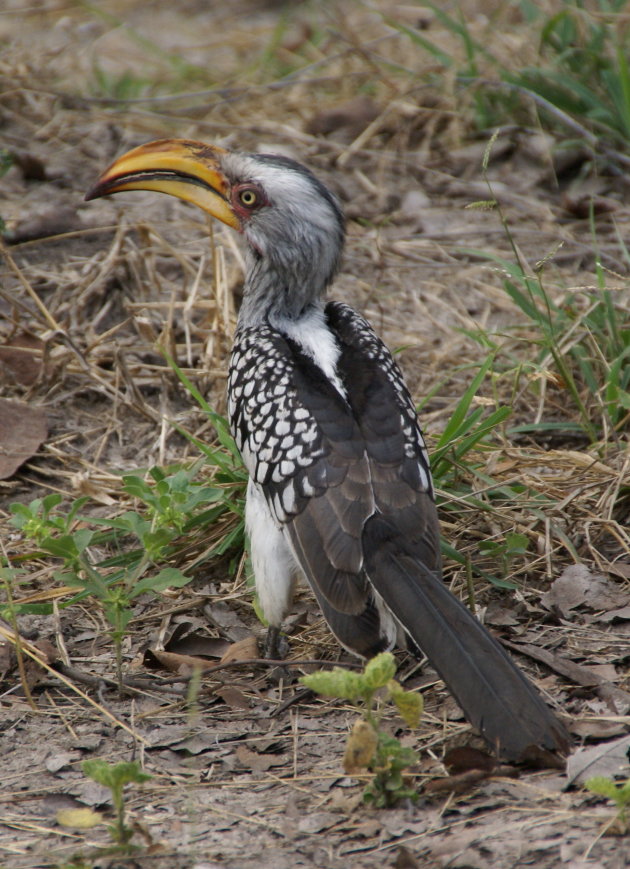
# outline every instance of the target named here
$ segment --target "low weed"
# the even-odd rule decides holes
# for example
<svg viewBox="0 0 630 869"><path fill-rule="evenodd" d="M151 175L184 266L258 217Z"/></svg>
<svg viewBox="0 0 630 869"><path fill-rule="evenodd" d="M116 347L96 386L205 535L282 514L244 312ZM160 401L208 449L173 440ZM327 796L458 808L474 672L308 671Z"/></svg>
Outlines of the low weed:
<svg viewBox="0 0 630 869"><path fill-rule="evenodd" d="M630 32L623 20L626 0L598 0L588 8L579 0L571 0L545 7L528 0L515 4L529 33L528 45L536 46L536 58L516 69L513 55L509 66L492 47L491 39L475 36L465 15L456 3L453 11L428 0L425 5L431 9L438 24L455 37L461 48L459 54L447 49L428 34L385 16L387 24L401 32L433 60L430 76L435 77L435 65L455 72L467 95L472 94L473 114L477 128L482 130L508 123L513 124L520 117L526 123L534 110L542 127L559 134L567 145L576 139L604 157L627 165L628 138L630 130ZM494 28L501 28L499 10L488 14L487 34L490 38Z"/></svg>
<svg viewBox="0 0 630 869"><path fill-rule="evenodd" d="M613 802L617 809L617 815L613 820L618 832L622 835L627 834L630 824L630 818L628 814L630 810L630 779L619 783L610 778L600 776L589 778L585 783L585 787L593 793L605 797Z"/></svg>
<svg viewBox="0 0 630 869"><path fill-rule="evenodd" d="M201 524L211 523L226 512L242 510L239 503L232 500L233 490L215 482L211 484L195 481L202 459L189 468L179 468L169 475L159 468L151 468L148 481L138 475L123 476L123 491L142 503L144 510L130 510L108 519L80 514L88 499L76 499L65 512L61 508L62 496L55 493L29 503L11 505L11 524L37 545L38 553L59 559L62 565L53 572L53 577L63 585L82 590L61 606L68 607L89 595L98 602L109 624L116 655L116 673L122 691L122 642L132 615L132 602L144 592L157 594L170 587L181 587L191 581L192 576L172 566L158 568L158 564L173 557L176 551L176 540ZM42 604L12 604L13 612L34 612L33 606L42 612ZM101 555L103 549L114 550L114 554ZM240 515L236 527L243 526Z"/></svg>
<svg viewBox="0 0 630 869"><path fill-rule="evenodd" d="M573 428L577 427L593 444L611 442L630 424L630 322L622 302L615 299L615 291L606 288L606 273L597 262L597 285L582 290L567 291L557 300L548 290L544 281L545 267L553 252L536 264L535 274L529 274L522 265L509 224L500 204L494 197L492 183L487 174L489 154L499 132L490 139L483 162L483 174L514 256L513 261L477 250L464 252L480 256L495 264L503 276L503 289L524 316L524 322L511 330L518 343L527 342L528 353L512 349L506 360L503 343L499 354L499 336L469 332L481 345L491 347L500 359L497 367L505 373L512 371L520 382L524 376L527 388L537 383L550 381L567 396L566 411ZM534 430L540 432L545 427L537 420Z"/></svg>
<svg viewBox="0 0 630 869"><path fill-rule="evenodd" d="M151 775L143 772L137 762L119 762L114 765L100 759L91 759L83 762L82 767L85 775L97 783L109 789L115 813L115 824L107 828L110 834L117 850L129 850L129 844L134 832L132 828L127 826L125 815L124 788L129 784L141 784L151 779Z"/></svg>
<svg viewBox="0 0 630 869"><path fill-rule="evenodd" d="M371 778L364 791L363 800L378 807L391 807L403 799L416 800L418 795L404 772L418 761L417 754L381 728L381 721L386 708L381 699L392 702L406 725L411 728L417 728L424 704L420 694L406 691L394 678L396 670L395 657L390 653L381 653L369 661L361 674L336 667L329 671L319 671L300 678L301 683L318 694L349 701L360 713L349 736L344 757L344 769L349 775L371 772Z"/></svg>

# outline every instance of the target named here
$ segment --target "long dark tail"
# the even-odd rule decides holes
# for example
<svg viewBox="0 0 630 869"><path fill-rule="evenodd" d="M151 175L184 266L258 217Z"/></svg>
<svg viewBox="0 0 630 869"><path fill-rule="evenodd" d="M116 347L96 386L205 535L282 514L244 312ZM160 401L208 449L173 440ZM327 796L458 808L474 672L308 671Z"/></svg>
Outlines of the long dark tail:
<svg viewBox="0 0 630 869"><path fill-rule="evenodd" d="M512 661L502 647L460 601L452 595L438 576L424 567L413 547L385 518L375 515L367 522L363 537L366 571L371 583L414 642L420 647L457 701L470 722L483 736L500 757L509 760L523 760L533 747L542 747L565 754L569 743L567 732L543 701L536 689Z"/></svg>

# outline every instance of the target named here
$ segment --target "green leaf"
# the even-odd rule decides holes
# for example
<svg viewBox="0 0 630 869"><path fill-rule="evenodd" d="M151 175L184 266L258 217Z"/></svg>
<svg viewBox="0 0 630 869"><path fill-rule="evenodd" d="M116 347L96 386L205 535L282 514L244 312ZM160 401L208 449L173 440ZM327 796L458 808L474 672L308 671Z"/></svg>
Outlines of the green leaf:
<svg viewBox="0 0 630 869"><path fill-rule="evenodd" d="M55 538L49 536L39 544L42 549L52 555L68 560L76 560L89 545L92 539L94 532L89 529L81 529L71 535L65 534Z"/></svg>
<svg viewBox="0 0 630 869"><path fill-rule="evenodd" d="M351 701L355 701L364 694L365 686L363 677L359 674L336 667L330 671L320 671L300 677L300 682L313 691L318 694Z"/></svg>
<svg viewBox="0 0 630 869"><path fill-rule="evenodd" d="M392 679L388 684L388 688L391 698L395 705L401 717L407 726L412 729L418 727L423 710L423 696L419 693L407 691L401 687L397 681Z"/></svg>
<svg viewBox="0 0 630 869"><path fill-rule="evenodd" d="M129 783L142 783L151 779L151 775L142 772L138 762L121 762L114 765L99 759L91 759L83 762L82 767L84 774L96 782L112 790L117 790Z"/></svg>
<svg viewBox="0 0 630 869"><path fill-rule="evenodd" d="M527 552L529 545L529 539L526 534L516 533L507 533L505 536L505 545L507 553L511 555L524 554Z"/></svg>
<svg viewBox="0 0 630 869"><path fill-rule="evenodd" d="M614 780L601 776L596 776L585 781L585 787L592 792L599 795L604 796L613 801L620 809L630 805L630 779L624 783L617 784Z"/></svg>
<svg viewBox="0 0 630 869"><path fill-rule="evenodd" d="M146 502L150 502L153 498L153 490L146 482L139 477L134 475L123 475L123 490L130 495Z"/></svg>
<svg viewBox="0 0 630 869"><path fill-rule="evenodd" d="M156 594L170 587L178 588L182 587L192 581L192 577L175 568L169 567L163 569L157 574L144 577L134 584L129 593L130 601L141 594L148 591Z"/></svg>
<svg viewBox="0 0 630 869"><path fill-rule="evenodd" d="M377 655L369 661L365 666L363 677L365 686L368 691L373 692L385 686L394 677L396 670L396 664L394 656L389 652L384 652Z"/></svg>
<svg viewBox="0 0 630 869"><path fill-rule="evenodd" d="M437 444L438 449L448 444L457 437L469 430L470 426L470 421L466 422L466 416L471 404L487 374L494 362L494 354L489 354L466 391L459 401L457 406L440 437Z"/></svg>

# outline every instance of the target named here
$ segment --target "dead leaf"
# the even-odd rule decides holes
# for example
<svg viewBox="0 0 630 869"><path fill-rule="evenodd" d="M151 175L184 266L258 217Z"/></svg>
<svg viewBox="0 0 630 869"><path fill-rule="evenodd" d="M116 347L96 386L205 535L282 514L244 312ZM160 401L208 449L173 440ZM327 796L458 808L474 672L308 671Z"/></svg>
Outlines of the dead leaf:
<svg viewBox="0 0 630 869"><path fill-rule="evenodd" d="M231 644L220 660L220 664L228 663L234 661L246 661L258 657L258 646L256 636L250 635L242 639Z"/></svg>
<svg viewBox="0 0 630 869"><path fill-rule="evenodd" d="M229 686L225 685L214 692L223 699L226 704L233 708L245 710L249 710L251 706L250 702L243 692L233 686Z"/></svg>
<svg viewBox="0 0 630 869"><path fill-rule="evenodd" d="M628 755L630 748L630 735L626 735L615 741L598 745L592 748L580 749L568 758L567 767L567 787L583 784L587 779L596 776L611 778L618 776L628 777L630 773L630 765Z"/></svg>
<svg viewBox="0 0 630 869"><path fill-rule="evenodd" d="M189 675L196 669L206 670L212 667L216 666L215 662L209 661L203 658L187 655L183 655L154 649L148 649L146 654L153 656L165 668L172 672L185 676Z"/></svg>
<svg viewBox="0 0 630 869"><path fill-rule="evenodd" d="M35 454L40 445L46 439L48 432L46 412L41 408L6 400L0 398L0 479L6 479L12 476L21 465Z"/></svg>
<svg viewBox="0 0 630 869"><path fill-rule="evenodd" d="M601 683L608 682L613 683L620 679L620 675L614 665L606 663L600 664L594 663L589 666L589 670L597 676L601 681Z"/></svg>
<svg viewBox="0 0 630 869"><path fill-rule="evenodd" d="M540 770L549 769L565 770L566 763L565 758L557 755L545 748L538 745L533 744L526 747L519 758L519 762L530 769L536 769ZM569 745L562 746L568 751Z"/></svg>
<svg viewBox="0 0 630 869"><path fill-rule="evenodd" d="M298 826L299 831L303 833L319 833L336 825L340 820L339 815L329 812L323 811L319 812L306 813L300 820Z"/></svg>
<svg viewBox="0 0 630 869"><path fill-rule="evenodd" d="M314 115L307 126L307 131L312 135L326 136L343 129L348 140L352 141L378 116L380 111L377 105L371 98L364 96L358 96L334 108L321 111Z"/></svg>
<svg viewBox="0 0 630 869"><path fill-rule="evenodd" d="M213 756L217 757L217 732L209 729L198 733L191 733L190 728L186 726L175 725L162 727L156 732L150 734L150 743L152 748L167 748L174 752L182 752L188 755L197 755L212 750ZM226 753L232 750L225 748Z"/></svg>
<svg viewBox="0 0 630 869"><path fill-rule="evenodd" d="M500 605L497 601L492 601L487 607L484 618L484 623L491 624L497 626L515 626L520 623L513 610Z"/></svg>
<svg viewBox="0 0 630 869"><path fill-rule="evenodd" d="M61 752L50 755L45 761L45 766L48 771L52 773L56 773L62 769L67 768L72 762L76 762L79 758L78 752Z"/></svg>
<svg viewBox="0 0 630 869"><path fill-rule="evenodd" d="M232 642L237 642L242 639L251 635L251 630L243 622L235 611L222 601L213 601L215 602L205 604L203 608L203 612L210 622L220 629L223 635Z"/></svg>
<svg viewBox="0 0 630 869"><path fill-rule="evenodd" d="M416 834L424 832L431 826L431 821L437 821L437 815L432 814L431 810L418 814L410 812L405 809L391 809L386 812L380 814L381 826L387 833L390 837L399 838L403 836L407 833Z"/></svg>
<svg viewBox="0 0 630 869"><path fill-rule="evenodd" d="M363 719L357 719L348 738L343 761L343 767L345 772L350 775L364 772L374 757L378 741L376 732L371 724Z"/></svg>
<svg viewBox="0 0 630 869"><path fill-rule="evenodd" d="M363 796L361 792L354 791L347 793L339 788L334 788L331 793L329 804L333 810L349 814L353 812L363 801ZM376 834L376 830L366 832L366 837ZM377 829L380 830L380 822L377 822ZM358 835L362 835L359 831Z"/></svg>
<svg viewBox="0 0 630 869"><path fill-rule="evenodd" d="M72 486L77 495L86 495L91 499L105 506L112 506L117 503L117 499L110 494L111 489L106 485L102 485L91 478L88 472L80 472L82 473L73 474L70 478Z"/></svg>
<svg viewBox="0 0 630 869"><path fill-rule="evenodd" d="M502 642L507 647L544 663L556 672L585 687L596 686L598 695L613 707L617 714L624 714L630 707L630 693L619 688L602 678L590 668L576 663L568 659L531 644Z"/></svg>
<svg viewBox="0 0 630 869"><path fill-rule="evenodd" d="M444 757L444 764L450 774L458 774L472 770L483 770L489 773L493 771L497 766L497 760L486 753L477 749L467 746L460 746L447 751Z"/></svg>
<svg viewBox="0 0 630 869"><path fill-rule="evenodd" d="M474 769L466 772L438 779L428 782L424 787L425 792L431 794L439 794L452 793L459 794L467 792L484 780L488 778L491 773L484 770Z"/></svg>
<svg viewBox="0 0 630 869"><path fill-rule="evenodd" d="M272 767L283 766L287 761L287 755L260 754L251 750L245 745L239 745L236 750L235 754L237 759L241 765L256 772L264 772Z"/></svg>
<svg viewBox="0 0 630 869"><path fill-rule="evenodd" d="M22 332L7 340L0 348L0 368L1 380L6 383L14 382L23 386L30 386L36 381L42 371L42 359L44 347L44 342L36 336Z"/></svg>
<svg viewBox="0 0 630 869"><path fill-rule="evenodd" d="M77 829L88 829L103 823L103 818L101 813L85 808L62 809L58 811L56 817L57 823L61 826Z"/></svg>
<svg viewBox="0 0 630 869"><path fill-rule="evenodd" d="M581 219L587 219L592 214L597 215L616 211L619 207L620 203L610 197L594 196L589 193L583 194L566 192L562 198L562 202L564 209L574 216Z"/></svg>
<svg viewBox="0 0 630 869"><path fill-rule="evenodd" d="M624 561L613 562L606 565L606 570L612 574L618 576L623 579L630 579L630 562Z"/></svg>
<svg viewBox="0 0 630 869"><path fill-rule="evenodd" d="M220 659L230 647L229 642L223 638L211 637L195 629L196 625L190 621L178 623L165 645L165 651L185 655L191 655L195 657L203 657Z"/></svg>
<svg viewBox="0 0 630 869"><path fill-rule="evenodd" d="M614 621L625 621L630 620L630 605L618 609L610 610L597 616L596 621L607 623Z"/></svg>
<svg viewBox="0 0 630 869"><path fill-rule="evenodd" d="M630 604L630 593L621 587L600 574L594 574L585 564L577 564L567 567L553 583L549 591L541 596L541 603L548 609L558 609L566 619L570 619L572 615L571 611L579 607L583 607L595 611L602 611L619 610Z"/></svg>
<svg viewBox="0 0 630 869"><path fill-rule="evenodd" d="M393 869L420 869L420 865L409 850L405 846L400 845L397 850L396 858L393 864Z"/></svg>
<svg viewBox="0 0 630 869"><path fill-rule="evenodd" d="M73 783L68 789L68 792L76 798L81 804L89 806L108 805L111 799L111 793L110 789L91 780L83 778Z"/></svg>
<svg viewBox="0 0 630 869"><path fill-rule="evenodd" d="M617 721L595 718L585 718L576 720L571 723L571 732L577 736L583 738L599 739L599 740L611 738L627 732L627 724L622 720Z"/></svg>

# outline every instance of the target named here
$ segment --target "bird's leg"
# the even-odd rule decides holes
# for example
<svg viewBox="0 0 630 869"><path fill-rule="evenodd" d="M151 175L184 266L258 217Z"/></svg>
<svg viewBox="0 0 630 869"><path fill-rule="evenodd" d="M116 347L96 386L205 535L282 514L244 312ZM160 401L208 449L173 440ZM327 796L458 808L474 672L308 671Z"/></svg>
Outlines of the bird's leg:
<svg viewBox="0 0 630 869"><path fill-rule="evenodd" d="M285 658L289 650L289 644L286 637L281 631L279 627L269 626L267 632L263 649L263 656L268 659L275 660L281 660Z"/></svg>
<svg viewBox="0 0 630 869"><path fill-rule="evenodd" d="M264 657L272 659L282 659L287 655L289 646L285 636L281 634L281 625L290 608L294 590L296 566L294 557L259 488L250 478L247 491L246 510L246 525L250 548L251 559L259 604L269 625L264 647Z"/></svg>

